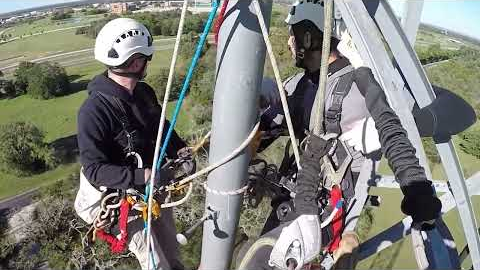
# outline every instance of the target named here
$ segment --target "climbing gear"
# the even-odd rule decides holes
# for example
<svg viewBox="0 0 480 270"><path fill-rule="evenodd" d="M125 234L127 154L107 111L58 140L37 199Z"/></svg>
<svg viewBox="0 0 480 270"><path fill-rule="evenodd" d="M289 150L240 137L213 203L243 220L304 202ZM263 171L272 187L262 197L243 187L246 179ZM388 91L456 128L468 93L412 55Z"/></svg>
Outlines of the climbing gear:
<svg viewBox="0 0 480 270"><path fill-rule="evenodd" d="M305 264L311 261L320 254L322 243L322 232L321 230L331 223L342 207L343 201L339 200L331 213L323 222L320 222L319 215L301 215L285 228L283 228L281 233L274 246L269 258L269 265L282 269L301 269ZM292 264L296 265L292 268L288 266Z"/></svg>
<svg viewBox="0 0 480 270"><path fill-rule="evenodd" d="M321 184L319 180L320 178L321 168L323 161L323 157L329 153L336 140L336 137L318 137L313 134L309 134L306 139L306 147L302 157L302 169L298 171L296 183L295 210L300 215L305 214L310 215L314 215L318 214L317 193Z"/></svg>
<svg viewBox="0 0 480 270"><path fill-rule="evenodd" d="M132 125L128 119L127 113L124 106L119 98L102 93L98 91L97 95L102 103L113 112L114 117L121 125L122 129L121 133L123 133L126 139L127 144L123 151L126 156L126 160L131 157L135 157L134 162L130 164L139 168L143 168L143 162L140 156L136 151L135 143L139 143L140 140L137 135L138 133ZM141 167L138 165L142 165Z"/></svg>
<svg viewBox="0 0 480 270"><path fill-rule="evenodd" d="M107 23L100 31L97 36L94 51L95 59L110 67L119 67L136 54L140 54L148 57L152 56L154 51L153 44L153 39L147 28L142 24L130 18L118 18Z"/></svg>
<svg viewBox="0 0 480 270"><path fill-rule="evenodd" d="M76 212L80 217L84 221L89 224L92 224L97 216L100 209L100 203L102 198L102 194L107 190L104 186L99 190L90 184L90 183L83 173L83 167L80 171L80 184L79 189L76 196L74 204L74 208Z"/></svg>
<svg viewBox="0 0 480 270"><path fill-rule="evenodd" d="M282 269L287 269L288 265L293 263L295 265L294 269L299 269L306 263L311 261L320 253L321 247L321 226L320 221L317 215L302 215L286 227L282 229L282 232L276 242L270 255L269 265Z"/></svg>
<svg viewBox="0 0 480 270"><path fill-rule="evenodd" d="M125 249L127 241L128 234L127 229L128 213L130 209L130 204L126 199L122 199L120 207L119 226L120 234L120 238L118 239L114 236L107 233L101 228L96 230L96 236L100 239L108 243L110 246L112 253L122 253Z"/></svg>
<svg viewBox="0 0 480 270"><path fill-rule="evenodd" d="M321 62L319 78L319 83L317 95L316 95L313 108L315 109L314 115L317 115L314 118L314 123L313 134L320 135L324 132L323 125L324 100L328 71L330 52L330 45L332 33L330 30L332 26L333 12L333 0L325 0L325 20L324 28L330 31L323 31L323 38L322 51Z"/></svg>

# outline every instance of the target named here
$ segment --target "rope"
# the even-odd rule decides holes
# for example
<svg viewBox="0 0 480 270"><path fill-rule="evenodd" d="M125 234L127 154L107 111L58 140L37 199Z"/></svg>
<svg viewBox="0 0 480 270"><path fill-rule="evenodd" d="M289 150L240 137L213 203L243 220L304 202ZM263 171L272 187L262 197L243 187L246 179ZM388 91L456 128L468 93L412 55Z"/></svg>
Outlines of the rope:
<svg viewBox="0 0 480 270"><path fill-rule="evenodd" d="M276 242L276 239L269 237L262 237L253 243L251 247L248 249L239 266L238 269L242 270L243 269L248 269L246 268L252 259L259 249L265 246L269 246L274 247Z"/></svg>
<svg viewBox="0 0 480 270"><path fill-rule="evenodd" d="M277 86L280 96L283 109L284 112L290 138L291 141L296 163L298 170L302 169L301 168L300 161L300 157L297 143L294 132L290 114L284 88L283 87L280 74L269 37L264 18L258 0L254 0L253 3L256 10L257 17L260 25L263 36L267 49L274 72L276 80Z"/></svg>
<svg viewBox="0 0 480 270"><path fill-rule="evenodd" d="M159 157L160 146L166 118L166 111L171 90L176 63L178 56L181 39L183 32L183 28L185 20L188 4L188 0L184 0L178 29L172 58L164 97L162 110L159 125L155 148L153 165L159 163L158 157ZM148 202L147 227L147 247L150 247L151 231L151 222L153 199L154 181L157 170L160 167L158 166L152 166L152 171L151 175L150 184L145 192L146 196L144 199ZM150 264L151 260L147 259L147 269L150 269Z"/></svg>
<svg viewBox="0 0 480 270"><path fill-rule="evenodd" d="M191 182L195 179L210 172L226 163L230 161L243 151L250 143L255 136L258 130L260 123L258 122L252 130L249 135L241 145L232 151L230 155L229 155L217 162L203 169L196 173L189 176L174 184L166 187L167 192L175 189L175 185L180 186L187 184L187 183L192 184ZM191 194L191 189L193 188L190 184L189 188L189 192L187 192L186 196L179 201L161 205L161 208L167 208L177 206L182 204L188 200L188 198ZM246 189L246 187L241 188L241 189L233 191L217 191L210 189L209 190L213 192L217 192L218 195L224 195L221 193L226 193L225 195L238 195L236 194L229 194L232 192L236 192L242 189ZM204 187L207 191L208 186L206 186L206 182L203 182Z"/></svg>
<svg viewBox="0 0 480 270"><path fill-rule="evenodd" d="M215 41L215 45L218 45L218 41L219 33L221 26L223 23L225 14L229 1L230 0L224 0L220 13L217 19L214 27Z"/></svg>
<svg viewBox="0 0 480 270"><path fill-rule="evenodd" d="M239 195L244 193L248 187L248 185L245 186L239 189L231 191L220 191L212 189L208 187L207 182L203 182L203 186L206 191L213 194L217 195L228 196L232 196Z"/></svg>
<svg viewBox="0 0 480 270"><path fill-rule="evenodd" d="M128 219L128 213L130 208L130 204L126 199L122 199L120 209L119 224L120 234L120 238L118 239L114 236L105 232L103 229L96 230L96 236L100 239L109 243L112 253L122 253L125 249L127 241L128 235L127 227Z"/></svg>
<svg viewBox="0 0 480 270"><path fill-rule="evenodd" d="M153 202L152 196L155 176L154 173L158 170L165 155L171 137L184 99L195 69L198 62L208 34L211 28L214 17L218 8L218 0L213 3L213 6L203 32L197 46L196 51L191 63L175 108L171 123L160 151L160 155L158 158L158 151L155 155L154 159L158 159L153 163L154 170L152 171L152 175L148 192L148 210L147 233L147 247L150 248L151 228L151 209ZM184 3L182 11L182 16L179 27L179 30L177 34L177 42L181 35L181 31L185 17L184 13L187 6L187 0L184 0ZM162 112L163 120L165 121L166 106L165 103ZM163 132L163 125L157 136L161 141L161 135ZM150 269L150 260L147 260L147 269ZM170 69L170 75L174 72ZM176 58L177 54L173 56ZM161 143L157 141L158 144Z"/></svg>
<svg viewBox="0 0 480 270"><path fill-rule="evenodd" d="M319 82L319 88L317 92L316 99L317 104L316 111L314 122L314 128L313 133L319 137L323 132L324 99L325 91L328 72L328 62L330 54L330 45L332 30L333 8L333 0L325 0L324 20L323 39L321 65L320 69Z"/></svg>

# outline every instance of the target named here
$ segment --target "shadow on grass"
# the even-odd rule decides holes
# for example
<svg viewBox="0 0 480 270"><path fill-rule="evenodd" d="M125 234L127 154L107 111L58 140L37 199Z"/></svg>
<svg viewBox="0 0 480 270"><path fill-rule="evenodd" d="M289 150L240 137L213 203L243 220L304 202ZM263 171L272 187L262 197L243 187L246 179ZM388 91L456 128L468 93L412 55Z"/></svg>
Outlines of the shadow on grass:
<svg viewBox="0 0 480 270"><path fill-rule="evenodd" d="M70 163L77 162L78 157L79 153L78 146L77 137L76 135L73 135L61 138L60 138L50 143L50 147L54 148L55 157L59 160L60 164L65 164Z"/></svg>
<svg viewBox="0 0 480 270"><path fill-rule="evenodd" d="M67 95L76 93L81 91L86 90L87 86L90 81L88 80L77 80L83 76L77 75L70 75L69 74L68 79L70 83L70 90L67 94Z"/></svg>

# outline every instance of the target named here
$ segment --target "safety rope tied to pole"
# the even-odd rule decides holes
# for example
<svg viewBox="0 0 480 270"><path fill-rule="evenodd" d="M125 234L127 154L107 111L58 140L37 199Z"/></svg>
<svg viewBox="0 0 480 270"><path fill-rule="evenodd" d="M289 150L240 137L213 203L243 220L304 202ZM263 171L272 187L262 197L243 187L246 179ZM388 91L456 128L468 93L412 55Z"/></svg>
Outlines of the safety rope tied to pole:
<svg viewBox="0 0 480 270"><path fill-rule="evenodd" d="M96 229L96 236L100 239L109 243L112 253L122 253L125 249L128 237L127 225L128 219L128 215L130 208L130 203L126 199L122 199L120 209L119 224L120 234L120 238L118 239L114 236L105 232L103 229Z"/></svg>

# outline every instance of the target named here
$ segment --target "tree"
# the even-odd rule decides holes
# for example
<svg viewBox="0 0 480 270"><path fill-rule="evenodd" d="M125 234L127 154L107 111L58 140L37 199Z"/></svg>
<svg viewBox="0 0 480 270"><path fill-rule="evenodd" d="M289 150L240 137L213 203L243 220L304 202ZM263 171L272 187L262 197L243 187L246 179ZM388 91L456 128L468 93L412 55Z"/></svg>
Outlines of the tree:
<svg viewBox="0 0 480 270"><path fill-rule="evenodd" d="M32 124L23 122L16 122L0 126L0 140L3 144L0 144L0 169L7 172L13 173L17 175L26 175L54 167L56 165L56 161L52 151L44 141L44 135L37 127Z"/></svg>
<svg viewBox="0 0 480 270"><path fill-rule="evenodd" d="M14 97L16 94L15 90L15 86L13 82L9 80L6 80L0 79L0 92L2 92L8 97Z"/></svg>
<svg viewBox="0 0 480 270"><path fill-rule="evenodd" d="M55 63L44 62L46 63L36 64L28 70L28 80L27 93L34 98L41 99L48 99L56 96L60 96L66 94L70 92L70 83L68 77L64 68Z"/></svg>
<svg viewBox="0 0 480 270"><path fill-rule="evenodd" d="M152 86L155 91L158 100L161 102L163 101L165 91L168 79L169 73L169 68L161 68L158 73L152 75L147 77L147 83ZM177 74L176 73L173 79L169 100L171 101L177 99L182 87L183 77Z"/></svg>
<svg viewBox="0 0 480 270"><path fill-rule="evenodd" d="M26 93L26 90L28 85L29 71L35 64L34 63L23 61L25 62L20 62L19 66L17 68L14 73L15 81L16 95L21 95Z"/></svg>

